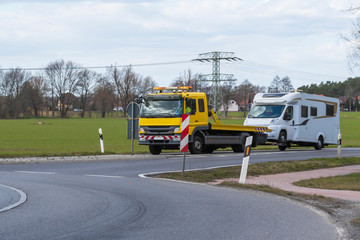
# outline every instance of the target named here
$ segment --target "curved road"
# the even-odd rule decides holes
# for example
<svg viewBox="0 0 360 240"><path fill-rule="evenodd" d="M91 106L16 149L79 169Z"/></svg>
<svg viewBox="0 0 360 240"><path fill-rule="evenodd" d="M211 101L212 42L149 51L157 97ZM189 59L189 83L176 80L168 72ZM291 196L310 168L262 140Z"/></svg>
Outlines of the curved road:
<svg viewBox="0 0 360 240"><path fill-rule="evenodd" d="M337 239L337 229L318 213L298 203L267 194L202 185L168 181L138 177L139 174L150 172L179 170L181 166L181 155L169 154L150 159L78 162L70 162L0 165L0 184L20 189L27 194L27 202L9 211L0 212L0 239L205 239ZM321 151L306 150L281 152L275 151L253 151L250 162L254 162L310 158L316 156L336 156L336 149L325 149ZM187 157L187 169L210 167L225 165L240 164L242 157L237 153L218 153L208 155L191 155ZM360 156L360 149L343 149L343 155Z"/></svg>

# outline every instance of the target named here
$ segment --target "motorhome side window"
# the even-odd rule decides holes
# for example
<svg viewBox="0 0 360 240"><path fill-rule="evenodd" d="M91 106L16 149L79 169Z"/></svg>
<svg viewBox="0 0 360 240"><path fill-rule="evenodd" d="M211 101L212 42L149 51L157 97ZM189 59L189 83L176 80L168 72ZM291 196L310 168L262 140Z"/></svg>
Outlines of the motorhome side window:
<svg viewBox="0 0 360 240"><path fill-rule="evenodd" d="M293 106L288 106L286 110L285 111L283 119L286 120L291 120L293 117Z"/></svg>
<svg viewBox="0 0 360 240"><path fill-rule="evenodd" d="M307 118L308 116L308 106L301 106L301 117L303 118Z"/></svg>
<svg viewBox="0 0 360 240"><path fill-rule="evenodd" d="M328 104L326 104L326 116L334 116L335 111L334 110L334 105Z"/></svg>
<svg viewBox="0 0 360 240"><path fill-rule="evenodd" d="M317 116L317 108L315 107L311 107L310 110L310 115L313 116Z"/></svg>

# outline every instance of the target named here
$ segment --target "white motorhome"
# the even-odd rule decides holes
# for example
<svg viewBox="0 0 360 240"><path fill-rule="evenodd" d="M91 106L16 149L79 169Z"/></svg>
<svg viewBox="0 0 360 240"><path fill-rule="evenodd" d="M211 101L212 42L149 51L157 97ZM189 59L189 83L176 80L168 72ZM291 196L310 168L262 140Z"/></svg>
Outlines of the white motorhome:
<svg viewBox="0 0 360 240"><path fill-rule="evenodd" d="M316 150L321 150L326 145L333 144L337 144L338 135L340 132L339 120L340 110L339 100L335 98L317 95L298 92L293 92L289 93L259 93L255 95L251 109L243 125L258 126L265 126L273 131L267 133L267 141L273 142L277 142L279 150L283 151L292 144L296 144L302 146L314 146Z"/></svg>

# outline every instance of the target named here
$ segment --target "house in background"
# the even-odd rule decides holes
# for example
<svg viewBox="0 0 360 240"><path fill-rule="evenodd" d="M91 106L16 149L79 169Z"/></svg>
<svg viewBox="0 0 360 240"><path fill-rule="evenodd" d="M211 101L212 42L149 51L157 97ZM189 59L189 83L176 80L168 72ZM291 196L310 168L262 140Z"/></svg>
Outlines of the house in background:
<svg viewBox="0 0 360 240"><path fill-rule="evenodd" d="M229 100L228 106L228 110L226 111L231 112L236 112L240 110L240 106L238 104L235 100Z"/></svg>
<svg viewBox="0 0 360 240"><path fill-rule="evenodd" d="M77 99L76 96L71 93L66 93L61 95L57 102L57 108L60 109L68 109L73 108L73 106Z"/></svg>

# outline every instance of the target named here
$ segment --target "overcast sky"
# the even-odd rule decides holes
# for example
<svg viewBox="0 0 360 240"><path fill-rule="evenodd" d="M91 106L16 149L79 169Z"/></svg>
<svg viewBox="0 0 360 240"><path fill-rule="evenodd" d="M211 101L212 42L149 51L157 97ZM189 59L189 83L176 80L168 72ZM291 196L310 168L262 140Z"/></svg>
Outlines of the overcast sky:
<svg viewBox="0 0 360 240"><path fill-rule="evenodd" d="M100 1L30 0L0 0L0 68L40 68L57 59L71 60L86 67L133 64L135 71L144 76L150 76L161 86L166 85L189 68L194 73L209 74L212 70L211 64L192 62L201 53L216 51L234 52L236 56L245 61L231 63L221 62L221 72L233 74L240 84L245 78L255 85L268 86L276 74L281 77L289 76L295 87L323 81L343 81L354 74L349 72L347 61L347 45L340 36L350 34L354 16L345 11L357 2L348 0L162 0L110 0ZM143 64L168 63L183 62L185 63L136 66ZM97 69L100 73L104 69Z"/></svg>

